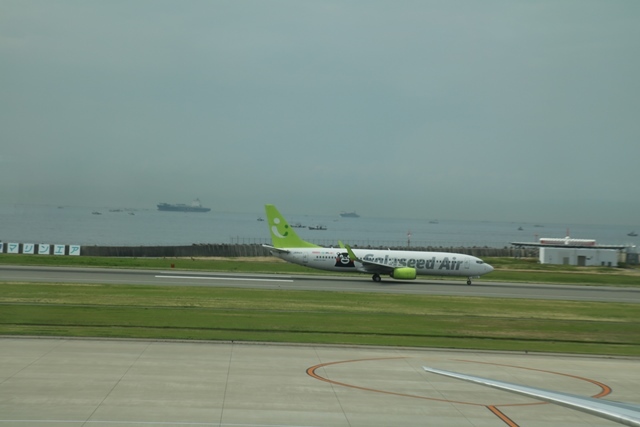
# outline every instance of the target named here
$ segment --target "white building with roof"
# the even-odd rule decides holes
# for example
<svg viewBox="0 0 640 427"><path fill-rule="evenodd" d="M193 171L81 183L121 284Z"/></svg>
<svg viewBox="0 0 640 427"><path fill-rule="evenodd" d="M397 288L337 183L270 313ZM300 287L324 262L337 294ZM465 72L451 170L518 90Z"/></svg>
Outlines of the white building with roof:
<svg viewBox="0 0 640 427"><path fill-rule="evenodd" d="M568 236L564 238L540 238L538 242L512 242L511 244L517 247L537 247L539 250L539 262L542 264L553 264L583 266L596 266L617 267L619 264L627 261L627 254L633 247L614 245L598 245L596 241L591 239L573 239Z"/></svg>

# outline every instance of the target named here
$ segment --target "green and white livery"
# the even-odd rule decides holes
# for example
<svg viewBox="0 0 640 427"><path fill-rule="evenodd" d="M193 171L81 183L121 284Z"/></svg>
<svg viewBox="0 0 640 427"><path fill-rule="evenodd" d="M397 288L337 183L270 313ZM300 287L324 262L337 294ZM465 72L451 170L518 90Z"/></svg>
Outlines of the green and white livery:
<svg viewBox="0 0 640 427"><path fill-rule="evenodd" d="M274 205L269 204L264 207L273 245L262 245L269 249L272 255L289 262L317 269L332 271L370 273L374 281L379 282L383 274L399 280L413 280L419 275L444 276L460 276L468 278L467 284L471 284L471 279L492 272L494 268L477 257L464 254L440 252L433 252L363 249L355 249L341 243L338 248L325 248L301 239Z"/></svg>

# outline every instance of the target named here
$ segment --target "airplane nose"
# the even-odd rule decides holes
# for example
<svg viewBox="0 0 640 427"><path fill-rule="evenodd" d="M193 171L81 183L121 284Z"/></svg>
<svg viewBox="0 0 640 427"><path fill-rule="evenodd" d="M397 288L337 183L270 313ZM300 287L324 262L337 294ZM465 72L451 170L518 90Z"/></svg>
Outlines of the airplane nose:
<svg viewBox="0 0 640 427"><path fill-rule="evenodd" d="M492 266L486 263L485 264L486 273L489 273L493 271L495 269Z"/></svg>

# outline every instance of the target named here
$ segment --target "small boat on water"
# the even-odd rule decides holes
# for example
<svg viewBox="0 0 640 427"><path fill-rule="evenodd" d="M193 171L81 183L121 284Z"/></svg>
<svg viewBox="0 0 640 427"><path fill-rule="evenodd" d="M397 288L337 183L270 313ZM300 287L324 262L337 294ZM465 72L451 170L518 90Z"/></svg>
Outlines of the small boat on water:
<svg viewBox="0 0 640 427"><path fill-rule="evenodd" d="M634 237L638 236L638 235L635 231L631 231L633 232L628 233L627 236Z"/></svg>
<svg viewBox="0 0 640 427"><path fill-rule="evenodd" d="M308 229L311 230L327 230L327 227L323 225L317 225L315 226L309 226Z"/></svg>

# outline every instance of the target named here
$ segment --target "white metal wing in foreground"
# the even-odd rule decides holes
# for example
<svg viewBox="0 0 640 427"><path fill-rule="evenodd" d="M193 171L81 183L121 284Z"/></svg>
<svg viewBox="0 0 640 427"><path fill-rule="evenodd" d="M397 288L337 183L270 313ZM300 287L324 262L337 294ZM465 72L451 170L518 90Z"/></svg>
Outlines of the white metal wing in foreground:
<svg viewBox="0 0 640 427"><path fill-rule="evenodd" d="M640 427L640 405L597 399L526 386L448 371L422 366L425 371L466 381L526 396L563 406L590 414L629 426L636 427Z"/></svg>

